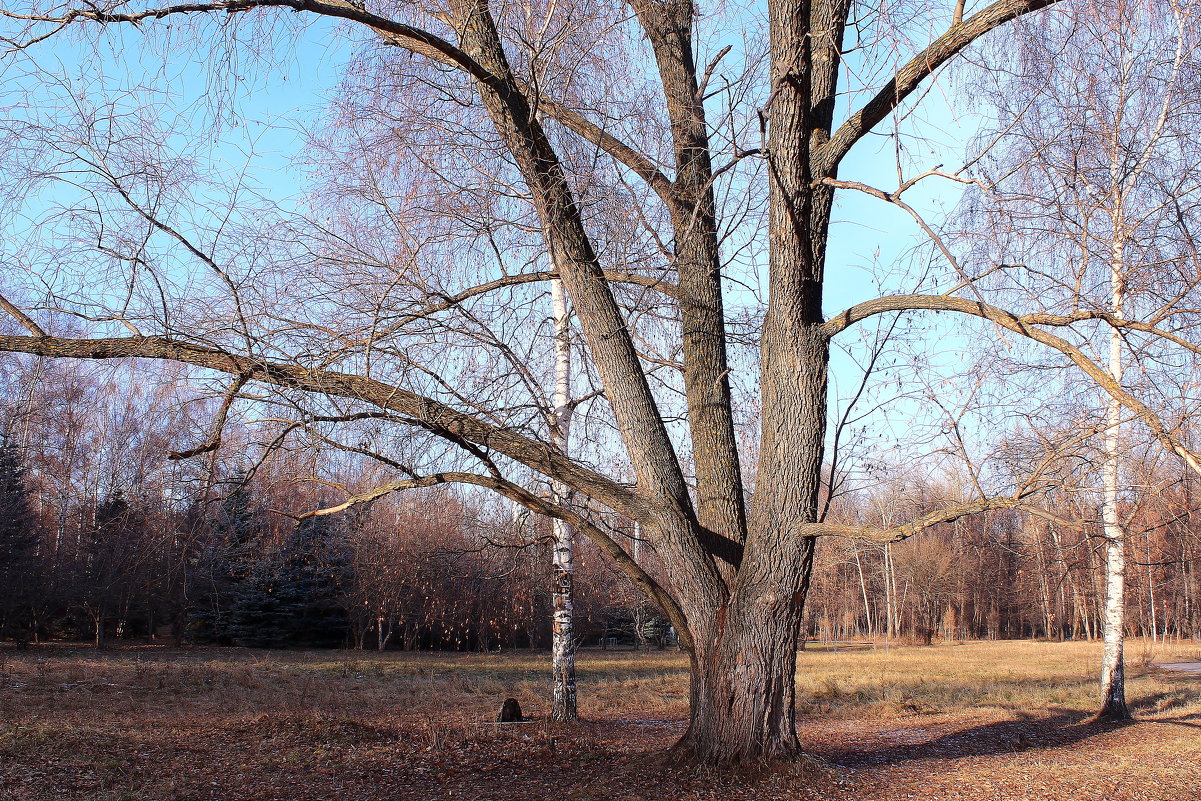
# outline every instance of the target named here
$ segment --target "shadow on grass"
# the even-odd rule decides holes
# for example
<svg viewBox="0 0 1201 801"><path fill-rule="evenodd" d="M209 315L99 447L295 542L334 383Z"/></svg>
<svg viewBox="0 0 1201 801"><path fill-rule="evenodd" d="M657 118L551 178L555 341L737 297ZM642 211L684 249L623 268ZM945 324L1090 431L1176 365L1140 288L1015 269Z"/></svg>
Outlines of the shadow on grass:
<svg viewBox="0 0 1201 801"><path fill-rule="evenodd" d="M1174 718L1160 718L1141 722L1156 724L1164 724L1201 729L1201 715L1186 715Z"/></svg>
<svg viewBox="0 0 1201 801"><path fill-rule="evenodd" d="M928 729L917 727L881 733L872 744L858 746L854 752L820 754L841 766L856 768L887 766L911 761L953 759L1011 754L1020 752L1071 747L1097 736L1125 727L1128 723L1098 722L1077 710L1056 710L1049 714L1026 714L1015 720L982 725L949 732L931 737Z"/></svg>

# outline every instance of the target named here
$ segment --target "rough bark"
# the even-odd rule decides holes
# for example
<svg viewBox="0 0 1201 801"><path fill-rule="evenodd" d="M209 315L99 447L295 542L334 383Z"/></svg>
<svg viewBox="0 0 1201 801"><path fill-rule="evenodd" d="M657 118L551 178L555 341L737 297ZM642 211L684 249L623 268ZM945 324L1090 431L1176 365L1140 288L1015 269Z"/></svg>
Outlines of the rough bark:
<svg viewBox="0 0 1201 801"><path fill-rule="evenodd" d="M739 590L714 621L712 636L705 640L709 647L692 651L690 695L691 715L688 729L673 751L678 759L717 765L736 765L790 759L801 753L795 722L795 696L796 644L802 626L804 597L808 588L815 540L807 538L798 543L797 559L758 568L756 581L748 582L739 574Z"/></svg>

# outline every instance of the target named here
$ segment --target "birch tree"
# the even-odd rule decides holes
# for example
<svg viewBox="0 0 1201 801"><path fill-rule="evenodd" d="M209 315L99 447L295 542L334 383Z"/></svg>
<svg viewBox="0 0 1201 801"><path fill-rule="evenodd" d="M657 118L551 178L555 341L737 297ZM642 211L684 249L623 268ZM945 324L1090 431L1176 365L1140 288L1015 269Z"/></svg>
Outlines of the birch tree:
<svg viewBox="0 0 1201 801"><path fill-rule="evenodd" d="M1075 332L1097 322L1190 347L1186 333L1093 308L1060 315L987 301L980 278L1000 268L985 261L944 266L937 292L914 285L826 314L828 284L852 280L828 249L836 192L865 192L914 216L916 232L933 230L904 197L925 179L970 180L931 164L888 189L838 177L856 143L909 115L939 71L986 36L1030 13L1079 14L1084 4L1041 0L922 6L898 29L882 11L841 0L767 0L763 31L753 14L736 19L685 0L634 0L627 6L565 2L537 6L531 13L575 49L569 70L547 83L522 35L532 7L468 0L426 5L322 0L201 0L182 4L53 2L6 5L8 56L35 85L5 120L11 206L26 208L49 181L78 194L67 215L34 214L49 232L59 223L70 237L30 238L6 257L38 281L12 281L0 306L28 333L0 336L0 350L67 358L165 360L186 363L238 404L247 391L296 415L298 425L391 466L396 480L353 492L338 509L408 489L452 482L491 490L588 538L664 611L691 657L690 722L674 753L680 759L726 766L792 758L801 751L794 718L796 653L816 537L833 535L890 542L964 515L999 509L1041 510L1039 476L974 488L970 497L887 527L830 522L821 517L831 342L850 328L900 311L952 314L966 335L1027 338L1083 372L1171 451L1198 470L1201 462L1174 425L1092 356ZM200 182L195 138L160 134L169 101L149 112L136 95L92 101L70 97L48 111L41 100L62 84L36 65L64 35L166 35L168 59L181 26L206 48L274 35L291 19L338 21L322 35L354 35L381 68L367 85L357 129L359 201L342 195L283 223L240 182ZM570 301L582 341L581 378L601 392L575 416L573 453L554 445L540 404L552 359L529 320L539 295L531 287L557 278ZM634 560L590 508L636 521L662 569L655 577ZM740 392L756 395L755 472L746 476L737 432L748 429ZM730 280L753 281L763 267L763 302L732 316ZM554 481L581 502L569 505L528 489L530 475ZM389 440L363 437L365 419L409 433ZM630 212L611 222L593 211L616 196ZM85 337L62 334L67 314L90 322ZM747 36L724 45L721 32L736 22ZM331 181L352 171L334 164Z"/></svg>
<svg viewBox="0 0 1201 801"><path fill-rule="evenodd" d="M1097 314L1109 322L1136 318L1179 331L1192 328L1191 311L1180 303L1192 295L1198 280L1193 211L1201 197L1201 152L1192 141L1201 109L1195 65L1198 43L1196 22L1182 6L1094 0L1086 13L1025 39L1012 77L998 81L1000 146L1009 150L988 173L1002 235L995 245L1002 261L1024 261L1033 268L1027 278L1008 282L1008 290L1039 300L1047 310L1070 314ZM1085 430L1099 430L1102 441L1099 469L1101 524L1105 546L1105 591L1100 718L1129 719L1124 689L1126 542L1122 456L1129 413L1116 396L1103 397L1103 412ZM1170 337L1145 337L1110 322L1094 332L1095 357L1112 386L1137 388L1142 396L1176 420L1171 438L1188 436L1182 427L1194 410L1187 398L1182 406L1156 385L1176 383L1163 372L1162 364L1187 365L1188 346L1180 353ZM1022 102L1039 109L1036 115L1018 107ZM1136 376L1127 376L1127 364L1139 365Z"/></svg>
<svg viewBox="0 0 1201 801"><path fill-rule="evenodd" d="M574 530L568 521L557 518L552 521L554 541L553 547L552 632L552 719L559 722L577 719L577 699L575 679L575 643L573 627L574 603ZM552 443L564 456L569 456L571 413L572 415L570 316L566 297L561 280L550 281L555 331L555 378L552 418L548 424ZM558 505L570 504L570 488L561 482L552 481L551 501Z"/></svg>

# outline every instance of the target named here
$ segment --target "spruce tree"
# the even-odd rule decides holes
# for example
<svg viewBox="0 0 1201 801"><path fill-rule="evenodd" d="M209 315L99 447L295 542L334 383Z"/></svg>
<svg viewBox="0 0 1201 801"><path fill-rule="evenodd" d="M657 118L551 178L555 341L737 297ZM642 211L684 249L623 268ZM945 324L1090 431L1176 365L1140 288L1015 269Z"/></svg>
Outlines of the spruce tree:
<svg viewBox="0 0 1201 801"><path fill-rule="evenodd" d="M286 553L281 574L281 591L294 600L293 641L299 644L332 646L342 644L348 632L348 622L341 600L346 588L351 581L351 560L344 527L328 517L316 517L303 520L293 534Z"/></svg>
<svg viewBox="0 0 1201 801"><path fill-rule="evenodd" d="M25 470L19 449L6 434L0 434L0 635L25 636L27 608L32 599L39 578L36 554L38 539L37 523L32 501L25 479Z"/></svg>
<svg viewBox="0 0 1201 801"><path fill-rule="evenodd" d="M243 621L234 622L234 610L256 586L264 586L272 564L263 553L264 513L250 486L248 473L239 470L229 481L235 487L222 502L214 516L208 520L209 535L197 558L198 571L204 577L198 579L199 601L191 617L192 634L197 640L229 644L245 638L247 624Z"/></svg>

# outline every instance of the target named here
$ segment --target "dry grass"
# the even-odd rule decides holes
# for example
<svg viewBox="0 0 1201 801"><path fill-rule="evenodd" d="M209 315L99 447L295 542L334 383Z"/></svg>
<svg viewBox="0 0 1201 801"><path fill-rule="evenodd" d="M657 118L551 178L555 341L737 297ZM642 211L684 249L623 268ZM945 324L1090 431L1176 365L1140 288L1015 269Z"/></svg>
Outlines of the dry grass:
<svg viewBox="0 0 1201 801"><path fill-rule="evenodd" d="M827 714L884 714L911 712L949 712L986 709L1015 711L1054 710L1084 713L1096 710L1097 674L1102 644L1080 642L1062 643L1003 641L944 644L936 648L863 646L801 654L799 661L798 688L803 710ZM1127 645L1128 701L1141 717L1168 712L1201 713L1197 682L1180 682L1180 677L1152 668L1154 662L1188 661L1198 658L1201 647L1188 643L1178 646L1134 639Z"/></svg>
<svg viewBox="0 0 1201 801"><path fill-rule="evenodd" d="M1201 647L1133 642L1128 647L1128 697L1141 722L1135 726L1098 728L1083 722L1094 708L1099 643L998 642L886 648L867 645L806 651L797 656L801 733L811 751L839 766L837 771L740 783L664 768L657 756L680 734L687 711L687 660L681 653L586 652L579 662L580 705L589 722L564 727L546 722L547 656L541 653L433 654L250 651L238 649L173 650L151 646L101 652L53 644L21 653L0 648L0 799L226 799L579 798L902 798L911 791L930 798L1142 798L1181 801L1201 797L1201 677L1157 671L1152 662L1201 660ZM533 723L502 727L489 722L505 696L517 697ZM1137 776L1137 794L1112 786L1130 772ZM1020 754L1012 744L1019 733L1036 746Z"/></svg>

